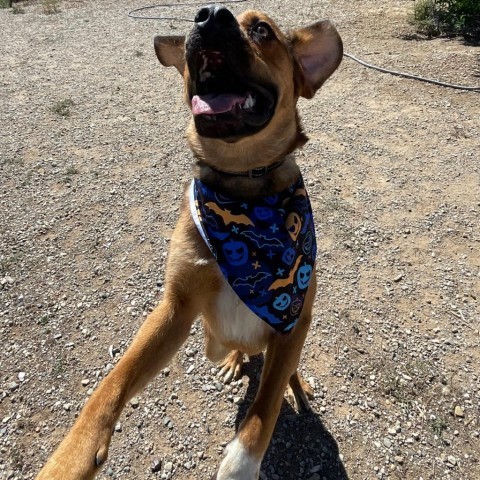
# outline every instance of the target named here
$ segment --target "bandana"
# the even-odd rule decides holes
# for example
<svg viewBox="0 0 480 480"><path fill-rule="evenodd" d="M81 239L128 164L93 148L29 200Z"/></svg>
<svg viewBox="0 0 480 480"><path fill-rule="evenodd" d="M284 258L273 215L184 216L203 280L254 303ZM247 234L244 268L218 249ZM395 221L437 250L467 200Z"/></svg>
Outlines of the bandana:
<svg viewBox="0 0 480 480"><path fill-rule="evenodd" d="M200 233L215 258L226 280L245 305L254 313L277 331L284 334L290 332L297 322L303 307L305 296L313 271L316 253L316 239L311 206L301 175L298 180L287 189L277 194L249 201L234 199L220 194L197 179L193 180L190 189L190 202L191 214Z"/></svg>

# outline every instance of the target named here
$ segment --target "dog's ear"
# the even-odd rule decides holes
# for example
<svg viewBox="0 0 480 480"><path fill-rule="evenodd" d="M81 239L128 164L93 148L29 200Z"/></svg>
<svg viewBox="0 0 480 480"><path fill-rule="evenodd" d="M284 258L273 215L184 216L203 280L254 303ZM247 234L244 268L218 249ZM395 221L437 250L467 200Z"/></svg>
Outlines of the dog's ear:
<svg viewBox="0 0 480 480"><path fill-rule="evenodd" d="M300 88L299 94L304 97L310 99L321 86L336 69L339 65L342 59L343 53L343 46L341 38L337 31L331 22L327 21L320 21L301 29L290 32L290 37L293 53L300 68L296 75Z"/></svg>
<svg viewBox="0 0 480 480"><path fill-rule="evenodd" d="M154 39L154 46L156 54L161 64L167 67L174 66L183 76L185 67L185 51L184 46L185 40L185 36L156 36Z"/></svg>

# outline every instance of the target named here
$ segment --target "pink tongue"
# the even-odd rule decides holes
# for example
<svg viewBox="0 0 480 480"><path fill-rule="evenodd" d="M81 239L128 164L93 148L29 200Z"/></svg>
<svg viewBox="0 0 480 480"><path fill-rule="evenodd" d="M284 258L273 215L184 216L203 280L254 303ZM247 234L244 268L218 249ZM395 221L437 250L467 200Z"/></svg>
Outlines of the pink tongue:
<svg viewBox="0 0 480 480"><path fill-rule="evenodd" d="M192 112L194 115L207 114L218 114L227 112L233 109L235 105L243 103L246 101L246 97L234 94L222 94L220 95L210 94L202 96L195 95L192 99Z"/></svg>

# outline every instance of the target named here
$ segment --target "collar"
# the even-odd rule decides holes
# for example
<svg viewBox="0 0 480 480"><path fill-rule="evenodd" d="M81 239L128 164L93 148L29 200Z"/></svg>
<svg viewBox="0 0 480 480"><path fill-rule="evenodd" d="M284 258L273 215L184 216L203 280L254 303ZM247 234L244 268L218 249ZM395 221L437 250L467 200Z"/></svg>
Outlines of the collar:
<svg viewBox="0 0 480 480"><path fill-rule="evenodd" d="M282 160L274 163L267 166L261 167L256 168L241 172L237 172L221 170L217 168L202 162L200 166L206 166L211 169L218 174L223 175L239 177L258 178L263 176L279 167L283 164L285 160Z"/></svg>

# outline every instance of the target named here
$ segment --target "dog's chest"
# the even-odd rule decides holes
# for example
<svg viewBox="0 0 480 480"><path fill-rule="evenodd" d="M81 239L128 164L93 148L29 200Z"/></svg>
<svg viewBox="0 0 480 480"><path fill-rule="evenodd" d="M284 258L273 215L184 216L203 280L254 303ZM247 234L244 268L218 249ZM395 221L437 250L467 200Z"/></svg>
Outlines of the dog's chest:
<svg viewBox="0 0 480 480"><path fill-rule="evenodd" d="M224 279L222 289L217 297L216 304L217 328L216 336L226 343L232 343L240 345L249 346L255 349L257 345L263 344L268 336L274 330L270 326L263 321L248 308L234 292L226 280Z"/></svg>

